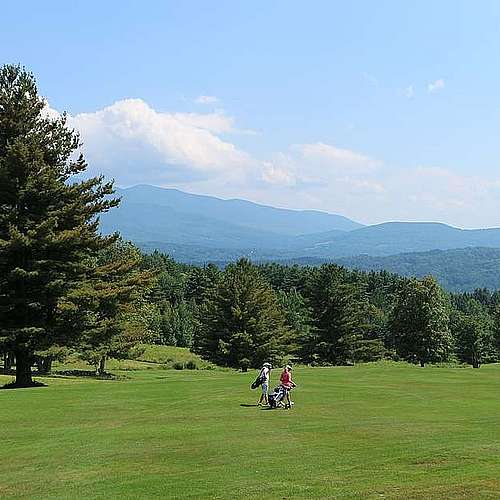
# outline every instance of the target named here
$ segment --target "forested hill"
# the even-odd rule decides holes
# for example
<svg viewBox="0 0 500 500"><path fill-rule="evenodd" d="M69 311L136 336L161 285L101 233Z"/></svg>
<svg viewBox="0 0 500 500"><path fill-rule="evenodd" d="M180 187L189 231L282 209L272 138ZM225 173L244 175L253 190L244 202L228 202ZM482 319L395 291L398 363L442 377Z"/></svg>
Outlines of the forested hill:
<svg viewBox="0 0 500 500"><path fill-rule="evenodd" d="M322 212L286 210L260 205L242 200L222 200L214 197L189 194L173 189L165 189L152 186L137 186L116 191L122 198L121 206L102 216L101 227L104 233L118 232L148 253L157 249L184 263L225 263L245 256L254 261L271 261L312 263L335 262L350 268L365 270L385 270L408 276L434 275L445 288L451 291L467 291L479 287L500 288L500 228L465 230L438 223L420 222L389 222L366 227L341 216Z"/></svg>
<svg viewBox="0 0 500 500"><path fill-rule="evenodd" d="M125 238L138 243L154 242L158 245L170 244L204 246L208 249L213 248L235 249L264 248L279 250L293 246L295 237L315 233L343 232L363 227L362 225L343 216L310 210L290 210L261 205L238 199L224 200L208 196L195 195L176 190L143 185L124 189L118 189L117 194L123 199L120 207L104 215L101 220L101 226L104 232L119 231Z"/></svg>
<svg viewBox="0 0 500 500"><path fill-rule="evenodd" d="M375 256L393 255L398 253L419 252L437 249L444 250L469 247L492 247L500 248L500 228L476 229L460 229L442 223L424 222L388 222L365 227L341 234L316 234L307 238L310 244L306 254L313 256L327 256L344 257L363 254Z"/></svg>
<svg viewBox="0 0 500 500"><path fill-rule="evenodd" d="M101 227L104 233L120 232L124 238L133 242L147 250L157 249L175 255L176 259L186 262L200 261L231 260L243 256L249 256L255 259L284 259L305 257L338 258L360 255L385 256L403 253L475 247L500 248L500 228L466 230L431 222L390 222L369 226L364 226L339 215L315 211L285 210L257 204L242 200L223 200L213 197L189 194L173 189L165 189L152 186L136 186L116 191L123 201L119 207L102 216Z"/></svg>
<svg viewBox="0 0 500 500"><path fill-rule="evenodd" d="M364 271L379 270L386 270L400 275L421 277L432 274L446 290L454 292L472 291L478 288L500 289L500 249L476 247L450 250L435 250L423 252L406 253L382 257L377 257L365 255L333 259L335 263L350 268ZM318 265L324 263L328 259L308 258L292 259L288 262L306 265Z"/></svg>

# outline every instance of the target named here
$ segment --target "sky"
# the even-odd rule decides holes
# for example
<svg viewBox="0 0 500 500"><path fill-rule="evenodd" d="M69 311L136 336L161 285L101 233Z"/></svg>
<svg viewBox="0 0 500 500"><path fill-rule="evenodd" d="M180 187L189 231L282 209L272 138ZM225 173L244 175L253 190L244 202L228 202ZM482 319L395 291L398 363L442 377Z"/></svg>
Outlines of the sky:
<svg viewBox="0 0 500 500"><path fill-rule="evenodd" d="M80 132L90 174L102 173L120 185L151 184L227 198L236 197L287 208L326 210L369 224L393 220L437 221L468 228L500 226L500 3L496 0L451 0L408 2L397 0L308 1L278 0L78 1L34 1L2 4L0 39L0 63L20 63L34 73L51 112L68 112L70 125Z"/></svg>

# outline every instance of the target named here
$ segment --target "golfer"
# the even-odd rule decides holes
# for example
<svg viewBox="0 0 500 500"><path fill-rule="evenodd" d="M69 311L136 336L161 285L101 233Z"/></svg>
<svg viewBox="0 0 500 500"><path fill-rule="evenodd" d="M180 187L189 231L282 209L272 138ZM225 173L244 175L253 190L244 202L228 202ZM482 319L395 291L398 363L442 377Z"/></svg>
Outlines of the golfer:
<svg viewBox="0 0 500 500"><path fill-rule="evenodd" d="M285 388L285 399L286 401L285 408L291 408L293 403L290 398L290 393L289 395L291 389L296 386L292 379L292 367L288 363L285 367L280 377L280 381L281 385Z"/></svg>
<svg viewBox="0 0 500 500"><path fill-rule="evenodd" d="M262 381L262 392L258 404L259 407L263 402L266 406L268 403L268 393L270 376L271 368L272 368L271 364L266 362L263 365L259 375Z"/></svg>

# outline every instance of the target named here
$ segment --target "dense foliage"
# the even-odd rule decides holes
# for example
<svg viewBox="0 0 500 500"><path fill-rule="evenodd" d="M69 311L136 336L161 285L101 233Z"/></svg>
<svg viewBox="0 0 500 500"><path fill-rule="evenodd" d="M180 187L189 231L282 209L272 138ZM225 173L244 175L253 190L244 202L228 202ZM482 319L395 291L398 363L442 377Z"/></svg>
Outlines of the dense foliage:
<svg viewBox="0 0 500 500"><path fill-rule="evenodd" d="M417 361L423 366L427 363L433 362L446 361L449 357L452 345L452 340L449 328L449 309L445 295L433 277L427 277L421 280L413 279L402 282L394 303L391 313L390 322L391 338L397 353L403 358L410 361Z"/></svg>
<svg viewBox="0 0 500 500"><path fill-rule="evenodd" d="M447 294L433 278L407 278L385 272L365 272L349 270L334 264L325 264L319 267L273 264L254 265L244 259L221 270L211 264L203 267L181 264L162 254L155 252L143 258L143 266L154 269L157 280L156 289L149 297L157 319L152 328L156 343L191 347L213 362L236 367L257 365L264 359L289 359L312 364L349 364L386 358L423 364L435 362L462 362L477 366L498 360L500 345L500 293L479 289L472 293Z"/></svg>
<svg viewBox="0 0 500 500"><path fill-rule="evenodd" d="M111 244L116 237L104 237L99 234L98 215L115 206L117 201L109 197L113 192L111 183L105 183L100 176L76 182L75 177L87 168L82 156L76 154L80 144L78 134L67 128L65 115L58 118L49 118L44 111L45 101L39 96L33 76L18 66L4 66L0 71L0 345L2 350L13 354L16 360L16 382L18 386L31 385L31 366L36 360L36 352L69 345L77 339L82 322L70 320L67 296L91 273L91 257Z"/></svg>

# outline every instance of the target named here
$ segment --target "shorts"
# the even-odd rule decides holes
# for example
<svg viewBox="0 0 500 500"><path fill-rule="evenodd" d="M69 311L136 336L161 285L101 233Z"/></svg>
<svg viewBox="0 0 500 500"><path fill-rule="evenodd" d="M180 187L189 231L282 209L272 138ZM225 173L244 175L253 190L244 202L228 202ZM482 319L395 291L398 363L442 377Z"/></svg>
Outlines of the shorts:
<svg viewBox="0 0 500 500"><path fill-rule="evenodd" d="M262 394L267 394L268 392L268 382L263 382L262 385Z"/></svg>

